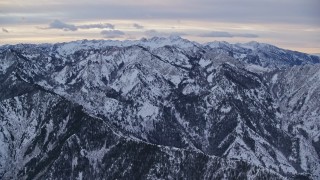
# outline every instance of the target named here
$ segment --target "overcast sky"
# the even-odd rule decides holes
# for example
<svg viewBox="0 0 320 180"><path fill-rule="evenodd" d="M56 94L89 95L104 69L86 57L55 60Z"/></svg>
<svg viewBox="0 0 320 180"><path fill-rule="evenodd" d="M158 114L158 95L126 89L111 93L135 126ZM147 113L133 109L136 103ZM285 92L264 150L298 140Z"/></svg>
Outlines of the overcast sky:
<svg viewBox="0 0 320 180"><path fill-rule="evenodd" d="M0 0L0 44L33 43L58 42L69 41L81 39L138 39L142 37L178 35L188 39L200 42L214 41L243 42L254 41L270 43L285 48L311 53L320 53L320 0L156 0L50 0Z"/></svg>

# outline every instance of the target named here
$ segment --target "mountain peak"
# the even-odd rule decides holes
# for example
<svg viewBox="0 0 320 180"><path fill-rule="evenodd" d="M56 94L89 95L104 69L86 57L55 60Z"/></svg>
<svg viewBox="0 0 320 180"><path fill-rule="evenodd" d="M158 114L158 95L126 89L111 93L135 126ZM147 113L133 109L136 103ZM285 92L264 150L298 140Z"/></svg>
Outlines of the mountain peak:
<svg viewBox="0 0 320 180"><path fill-rule="evenodd" d="M178 40L182 40L183 38L181 36L172 34L172 36L171 34L168 38L173 41ZM185 39L184 38L184 40L185 40Z"/></svg>

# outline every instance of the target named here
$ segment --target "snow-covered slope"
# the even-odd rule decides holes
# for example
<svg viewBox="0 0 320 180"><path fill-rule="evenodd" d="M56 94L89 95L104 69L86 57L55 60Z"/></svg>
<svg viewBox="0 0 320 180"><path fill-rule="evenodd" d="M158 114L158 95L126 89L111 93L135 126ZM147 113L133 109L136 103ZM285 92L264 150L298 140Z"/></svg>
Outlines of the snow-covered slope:
<svg viewBox="0 0 320 180"><path fill-rule="evenodd" d="M1 120L0 143L0 177L7 178L40 179L56 179L68 177L79 178L124 178L128 175L141 179L166 179L199 177L203 179L241 178L256 179L307 177L316 179L320 177L320 158L319 129L320 105L316 98L320 96L319 68L319 57L281 49L271 45L254 42L243 44L230 44L226 42L212 42L204 45L177 37L161 38L154 38L135 41L79 41L55 44L0 46L0 116Z"/></svg>
<svg viewBox="0 0 320 180"><path fill-rule="evenodd" d="M245 43L230 44L226 42L214 42L205 44L206 46L211 48L217 50L223 51L228 53L235 58L241 61L257 65L264 67L273 68L278 68L296 65L312 64L316 63L320 63L319 56L311 55L294 51L282 49L272 45L263 43L259 43L254 41Z"/></svg>

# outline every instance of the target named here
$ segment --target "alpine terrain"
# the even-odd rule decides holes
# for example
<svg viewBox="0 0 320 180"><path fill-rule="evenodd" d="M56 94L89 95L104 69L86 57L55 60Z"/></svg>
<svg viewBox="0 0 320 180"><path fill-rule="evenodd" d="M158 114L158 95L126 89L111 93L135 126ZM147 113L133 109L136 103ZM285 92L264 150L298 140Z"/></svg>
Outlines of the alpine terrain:
<svg viewBox="0 0 320 180"><path fill-rule="evenodd" d="M255 42L232 44L225 42L215 42L200 44L173 35L167 38L157 37L148 39L120 41L102 40L83 40L65 43L49 44L24 44L0 46L0 179L193 179L320 179L320 57L283 49L267 44Z"/></svg>

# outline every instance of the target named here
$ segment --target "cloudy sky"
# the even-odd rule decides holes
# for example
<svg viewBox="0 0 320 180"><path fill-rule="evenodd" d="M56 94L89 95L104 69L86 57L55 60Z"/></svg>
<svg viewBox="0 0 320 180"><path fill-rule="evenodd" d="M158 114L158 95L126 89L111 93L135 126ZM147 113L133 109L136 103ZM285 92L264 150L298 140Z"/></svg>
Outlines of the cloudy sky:
<svg viewBox="0 0 320 180"><path fill-rule="evenodd" d="M200 42L218 41L237 42L245 42L254 41L270 43L285 48L311 53L320 53L320 0L314 0L0 0L0 44L33 43L60 42L84 39L139 39L143 37L178 35L188 39Z"/></svg>

